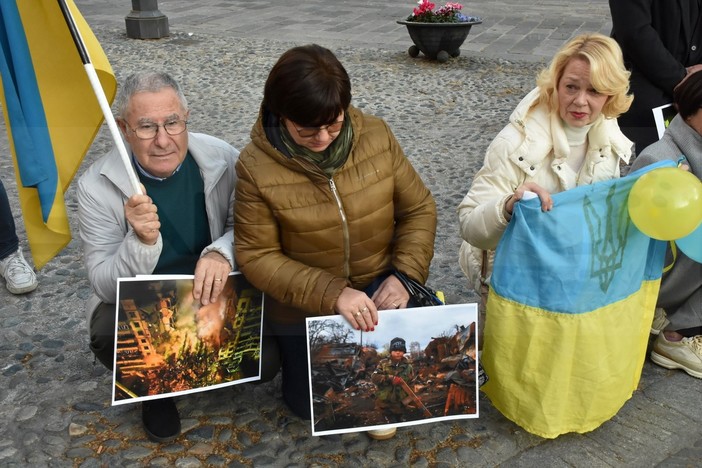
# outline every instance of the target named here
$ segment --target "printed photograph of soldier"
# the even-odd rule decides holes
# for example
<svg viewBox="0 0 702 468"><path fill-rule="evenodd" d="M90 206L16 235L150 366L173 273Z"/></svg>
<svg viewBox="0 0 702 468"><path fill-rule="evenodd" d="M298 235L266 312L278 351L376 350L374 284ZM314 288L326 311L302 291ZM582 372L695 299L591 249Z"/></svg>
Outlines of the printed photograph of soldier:
<svg viewBox="0 0 702 468"><path fill-rule="evenodd" d="M381 360L373 372L371 380L377 387L375 406L378 411L383 414L388 423L400 422L409 419L418 419L411 413L421 410L425 416L431 417L433 415L426 408L410 387L408 383L414 383L415 375L412 365L404 354L407 352L405 340L397 336L390 343L389 352L390 356Z"/></svg>
<svg viewBox="0 0 702 468"><path fill-rule="evenodd" d="M426 423L442 419L478 418L478 387L480 380L476 352L477 304L462 304L413 309L411 317L403 310L383 311L380 323L373 332L363 332L352 329L341 317L333 316L307 319L307 323L311 387L313 434L318 435L361 431L385 427L396 427Z"/></svg>

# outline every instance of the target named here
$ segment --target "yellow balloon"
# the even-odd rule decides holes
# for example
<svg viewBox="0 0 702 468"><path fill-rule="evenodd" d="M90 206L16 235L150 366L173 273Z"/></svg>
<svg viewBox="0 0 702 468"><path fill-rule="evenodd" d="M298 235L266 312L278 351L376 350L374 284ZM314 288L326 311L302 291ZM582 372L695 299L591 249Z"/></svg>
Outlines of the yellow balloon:
<svg viewBox="0 0 702 468"><path fill-rule="evenodd" d="M633 222L640 231L652 238L662 240L673 240L682 238L693 232L702 220L702 183L694 174L678 168L668 167L653 170L641 176L633 185L628 198L628 211Z"/></svg>

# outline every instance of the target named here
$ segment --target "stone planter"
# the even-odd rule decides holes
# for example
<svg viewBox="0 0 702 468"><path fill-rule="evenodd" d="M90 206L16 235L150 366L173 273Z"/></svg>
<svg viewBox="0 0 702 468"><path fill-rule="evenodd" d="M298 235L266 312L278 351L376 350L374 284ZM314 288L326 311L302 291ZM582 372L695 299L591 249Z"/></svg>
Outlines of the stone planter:
<svg viewBox="0 0 702 468"><path fill-rule="evenodd" d="M408 50L409 55L413 57L417 57L420 51L429 58L441 62L446 62L449 57L456 57L460 55L460 48L469 33L472 26L476 24L481 24L483 20L475 19L477 20L457 23L431 23L413 22L399 19L396 23L405 25L414 44Z"/></svg>

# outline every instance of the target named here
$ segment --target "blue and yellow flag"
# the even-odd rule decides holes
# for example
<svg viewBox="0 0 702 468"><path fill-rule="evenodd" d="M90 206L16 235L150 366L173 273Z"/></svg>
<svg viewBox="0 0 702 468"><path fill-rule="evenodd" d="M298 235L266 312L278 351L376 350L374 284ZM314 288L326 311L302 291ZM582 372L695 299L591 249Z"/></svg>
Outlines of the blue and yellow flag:
<svg viewBox="0 0 702 468"><path fill-rule="evenodd" d="M1 0L0 6L0 73L2 80L1 100L12 152L23 217L35 266L39 269L69 243L71 234L64 202L64 194L102 123L103 115L57 0L33 0L29 1ZM116 92L116 81L108 61L97 40L71 0L66 0L82 37L107 98L111 102Z"/></svg>
<svg viewBox="0 0 702 468"><path fill-rule="evenodd" d="M630 220L627 205L629 190L644 172L675 164L667 161L646 167L623 178L581 187L554 195L554 206L551 212L542 212L538 198L517 203L513 217L497 248L489 295L481 361L490 379L483 388L495 407L511 420L530 432L549 439L568 432L587 432L596 428L616 414L637 388L644 360L663 267L666 243L654 240L640 232Z"/></svg>

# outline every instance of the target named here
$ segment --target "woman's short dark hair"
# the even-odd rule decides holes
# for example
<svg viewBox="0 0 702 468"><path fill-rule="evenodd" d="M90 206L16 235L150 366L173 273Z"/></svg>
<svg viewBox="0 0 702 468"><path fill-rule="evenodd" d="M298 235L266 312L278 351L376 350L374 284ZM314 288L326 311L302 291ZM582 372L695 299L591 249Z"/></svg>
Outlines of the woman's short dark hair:
<svg viewBox="0 0 702 468"><path fill-rule="evenodd" d="M684 80L674 91L674 102L679 114L683 119L687 119L695 114L702 106L702 72L695 72Z"/></svg>
<svg viewBox="0 0 702 468"><path fill-rule="evenodd" d="M267 109L280 118L286 118L300 125L308 127L316 127L333 123L342 111L346 111L351 101L351 86L348 74L337 58L330 50L315 44L291 48L281 56L270 72L265 84L263 104Z"/></svg>

